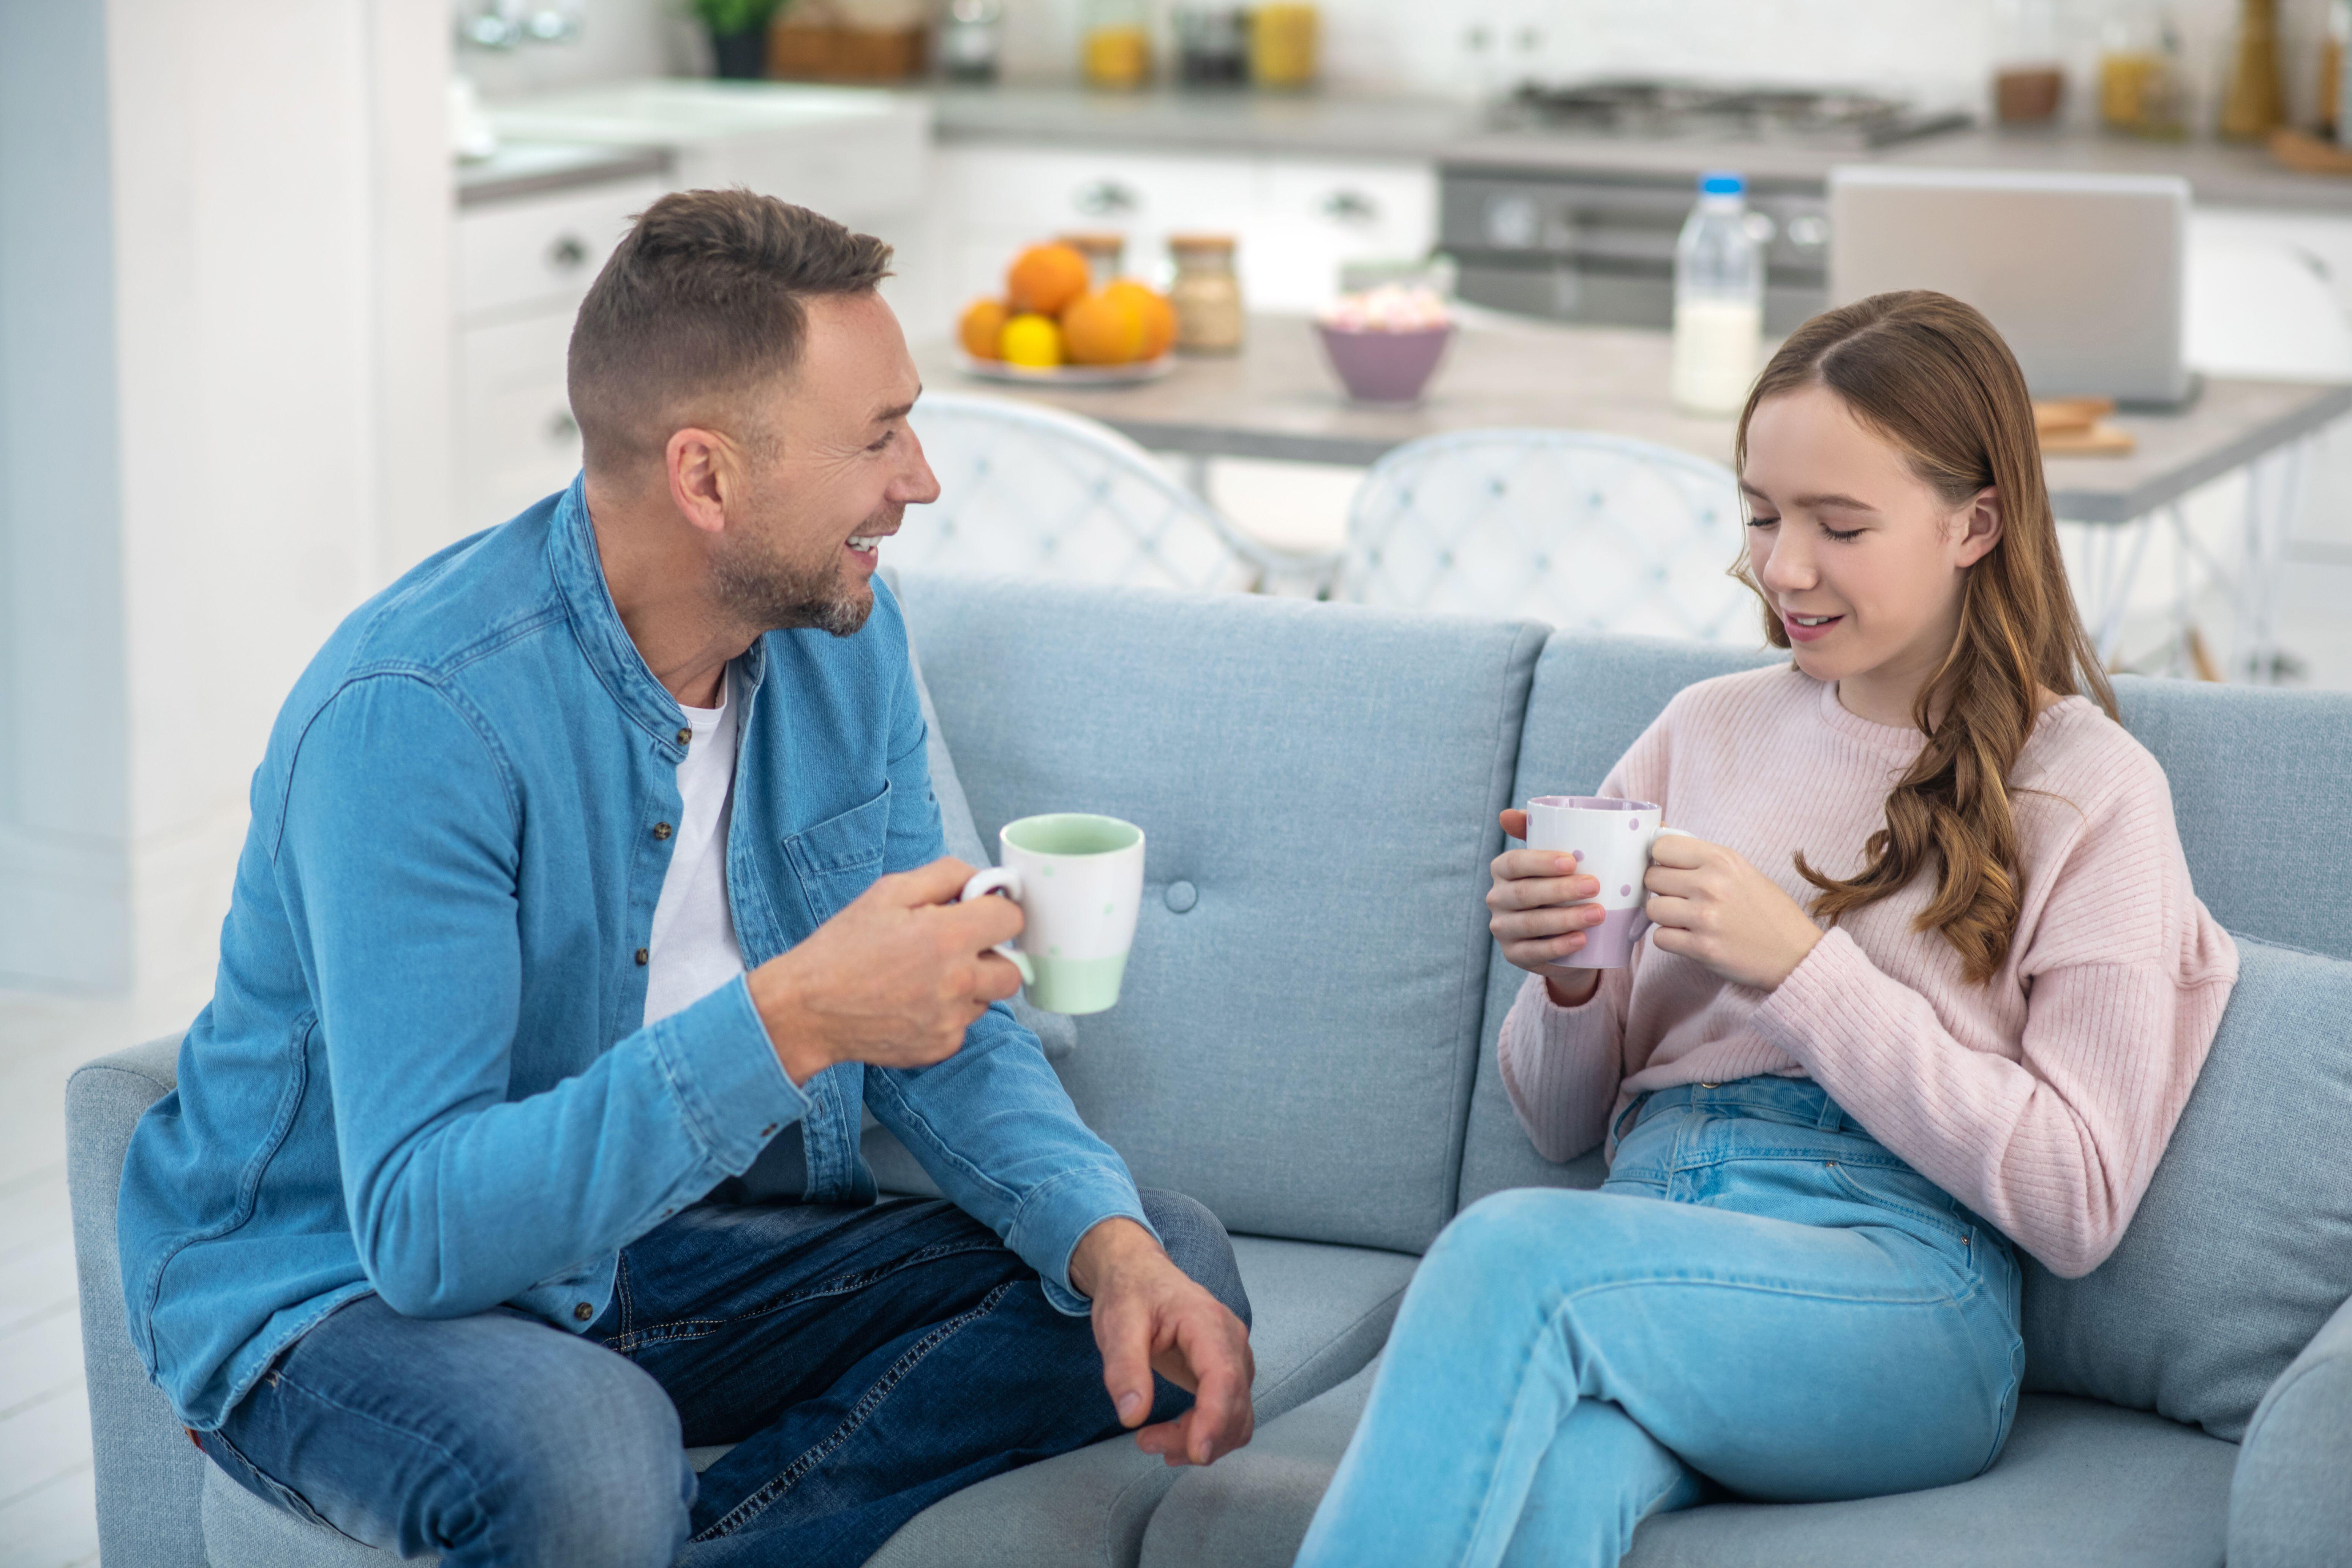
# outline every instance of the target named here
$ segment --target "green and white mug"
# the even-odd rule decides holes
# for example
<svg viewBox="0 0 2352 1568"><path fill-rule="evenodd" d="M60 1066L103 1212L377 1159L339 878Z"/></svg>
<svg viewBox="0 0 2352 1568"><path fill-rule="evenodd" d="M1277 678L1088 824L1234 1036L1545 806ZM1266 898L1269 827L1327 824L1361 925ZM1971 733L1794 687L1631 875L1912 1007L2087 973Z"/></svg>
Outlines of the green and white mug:
<svg viewBox="0 0 2352 1568"><path fill-rule="evenodd" d="M959 894L960 901L992 892L1009 896L1024 911L1024 930L1017 941L996 948L1020 969L1032 1005L1068 1016L1104 1012L1117 1002L1138 920L1143 879L1146 836L1136 825L1101 815L1062 813L1025 817L1005 825L1000 833L1000 867L975 874Z"/></svg>

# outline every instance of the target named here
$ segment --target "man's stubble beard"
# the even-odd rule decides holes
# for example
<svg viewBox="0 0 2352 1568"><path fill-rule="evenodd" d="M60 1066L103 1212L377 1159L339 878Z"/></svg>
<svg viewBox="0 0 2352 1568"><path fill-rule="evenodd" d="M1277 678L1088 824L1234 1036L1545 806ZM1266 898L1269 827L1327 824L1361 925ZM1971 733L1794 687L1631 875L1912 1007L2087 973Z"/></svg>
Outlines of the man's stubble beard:
<svg viewBox="0 0 2352 1568"><path fill-rule="evenodd" d="M761 631L808 627L845 638L860 630L873 611L874 596L870 584L848 583L849 564L835 552L827 568L794 561L775 548L773 525L735 536L716 553L712 564L714 586L723 606L745 624ZM888 527L895 528L898 519L892 516Z"/></svg>

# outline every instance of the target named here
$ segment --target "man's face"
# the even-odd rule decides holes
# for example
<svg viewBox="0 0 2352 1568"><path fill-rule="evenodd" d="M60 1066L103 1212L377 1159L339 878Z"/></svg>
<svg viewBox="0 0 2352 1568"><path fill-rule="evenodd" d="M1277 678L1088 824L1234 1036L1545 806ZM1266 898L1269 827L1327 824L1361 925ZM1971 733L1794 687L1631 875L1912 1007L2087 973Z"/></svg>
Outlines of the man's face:
<svg viewBox="0 0 2352 1568"><path fill-rule="evenodd" d="M907 417L921 386L894 314L877 293L809 300L803 355L794 372L761 394L754 423L768 437L749 448L751 484L742 510L730 504L728 526L713 546L712 568L720 597L731 612L761 629L811 626L845 637L859 629L871 611L878 541L898 530L906 506L936 500L940 489Z"/></svg>

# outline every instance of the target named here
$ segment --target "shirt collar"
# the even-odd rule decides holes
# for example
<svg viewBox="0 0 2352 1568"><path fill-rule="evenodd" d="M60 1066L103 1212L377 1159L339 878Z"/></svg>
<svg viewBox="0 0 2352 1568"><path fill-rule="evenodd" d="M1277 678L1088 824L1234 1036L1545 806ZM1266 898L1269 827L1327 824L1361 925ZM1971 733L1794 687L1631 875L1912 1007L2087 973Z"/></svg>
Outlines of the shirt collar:
<svg viewBox="0 0 2352 1568"><path fill-rule="evenodd" d="M602 567L585 500L583 469L558 500L550 532L549 552L551 572L579 643L593 669L625 713L676 756L686 750L680 735L688 729L683 710L653 675L620 618ZM743 733L764 667L764 638L757 638L735 662L738 734Z"/></svg>

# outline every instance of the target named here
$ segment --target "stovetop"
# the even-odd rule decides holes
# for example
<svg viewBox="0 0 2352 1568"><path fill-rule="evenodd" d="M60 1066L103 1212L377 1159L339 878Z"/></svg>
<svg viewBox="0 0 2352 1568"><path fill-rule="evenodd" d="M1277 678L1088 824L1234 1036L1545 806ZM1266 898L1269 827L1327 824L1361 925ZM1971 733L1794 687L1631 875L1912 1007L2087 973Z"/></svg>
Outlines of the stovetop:
<svg viewBox="0 0 2352 1568"><path fill-rule="evenodd" d="M1906 100L1847 89L1780 87L1731 87L1647 79L1606 79L1562 84L1525 83L1496 109L1497 125L1513 130L1554 130L1646 139L1703 139L1860 149L1877 147L1965 128L1973 121L1964 110L1923 109Z"/></svg>

